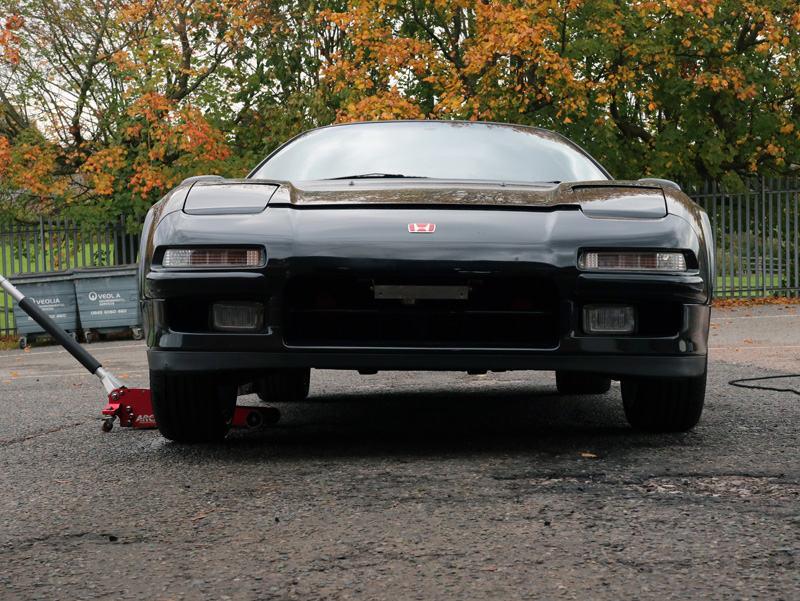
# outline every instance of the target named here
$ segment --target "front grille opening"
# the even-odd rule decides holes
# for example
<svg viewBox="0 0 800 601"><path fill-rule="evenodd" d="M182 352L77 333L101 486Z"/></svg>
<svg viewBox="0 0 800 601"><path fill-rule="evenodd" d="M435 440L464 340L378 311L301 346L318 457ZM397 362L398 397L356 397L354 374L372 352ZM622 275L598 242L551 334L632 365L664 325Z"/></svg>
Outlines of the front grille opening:
<svg viewBox="0 0 800 601"><path fill-rule="evenodd" d="M287 282L284 301L284 341L293 346L465 348L555 348L558 344L558 297L555 285L550 280L525 278L495 278L460 280L389 279L331 276L323 277L292 278ZM446 288L457 291L468 289L467 298L376 298L376 287L399 286L409 290L422 288L444 297L458 295L439 289Z"/></svg>
<svg viewBox="0 0 800 601"><path fill-rule="evenodd" d="M211 331L210 322L210 308L211 304L209 299L193 298L189 300L183 299L168 299L166 302L167 321L171 330L178 332L195 333Z"/></svg>
<svg viewBox="0 0 800 601"><path fill-rule="evenodd" d="M646 303L639 303L637 308L638 316L638 324L637 335L649 337L673 337L678 335L683 327L683 307L680 303L659 301L653 301Z"/></svg>

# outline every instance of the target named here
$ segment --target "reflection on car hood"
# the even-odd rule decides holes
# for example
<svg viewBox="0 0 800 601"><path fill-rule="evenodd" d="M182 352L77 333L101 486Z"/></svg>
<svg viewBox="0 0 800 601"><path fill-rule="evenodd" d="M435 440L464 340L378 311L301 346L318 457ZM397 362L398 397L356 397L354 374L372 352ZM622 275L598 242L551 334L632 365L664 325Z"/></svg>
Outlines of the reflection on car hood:
<svg viewBox="0 0 800 601"><path fill-rule="evenodd" d="M182 210L188 214L212 215L262 212L267 206L309 208L376 206L380 205L458 206L548 209L556 207L579 208L589 217L623 219L657 219L665 217L668 212L692 210L693 203L679 190L671 188L666 189L657 184L623 180L552 183L508 183L493 181L462 181L419 178L392 179L376 178L294 182L258 180L222 180L200 181L187 188L180 187L166 199L173 210ZM168 213L170 208L161 206Z"/></svg>
<svg viewBox="0 0 800 601"><path fill-rule="evenodd" d="M592 203L613 204L624 212L635 207L639 212L649 204L649 210L666 214L664 194L658 186L623 181L554 183L528 184L472 181L468 182L422 179L372 180L355 179L318 182L303 182L283 185L271 198L270 205L287 204L298 206L385 204L466 205L494 205L546 207Z"/></svg>

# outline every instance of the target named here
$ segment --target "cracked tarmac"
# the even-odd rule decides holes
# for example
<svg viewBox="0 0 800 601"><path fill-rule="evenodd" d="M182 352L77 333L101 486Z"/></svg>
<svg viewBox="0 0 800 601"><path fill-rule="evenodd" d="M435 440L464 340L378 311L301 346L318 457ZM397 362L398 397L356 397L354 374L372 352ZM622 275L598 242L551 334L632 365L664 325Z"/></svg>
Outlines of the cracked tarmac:
<svg viewBox="0 0 800 601"><path fill-rule="evenodd" d="M552 373L514 372L486 374L386 372L371 377L336 371L314 373L309 401L282 408L283 420L271 430L234 432L223 445L185 447L166 442L157 432L116 428L106 435L98 428L105 395L99 383L56 346L0 353L0 597L5 600L146 599L292 600L327 599L575 599L584 600L655 599L800 599L800 460L797 452L800 394L732 387L730 380L799 373L800 310L793 306L714 311L706 411L697 429L683 435L649 435L630 431L622 413L618 383L604 396L558 396ZM147 386L143 345L120 341L90 345L88 349L129 386ZM783 379L785 387L800 390L800 377Z"/></svg>

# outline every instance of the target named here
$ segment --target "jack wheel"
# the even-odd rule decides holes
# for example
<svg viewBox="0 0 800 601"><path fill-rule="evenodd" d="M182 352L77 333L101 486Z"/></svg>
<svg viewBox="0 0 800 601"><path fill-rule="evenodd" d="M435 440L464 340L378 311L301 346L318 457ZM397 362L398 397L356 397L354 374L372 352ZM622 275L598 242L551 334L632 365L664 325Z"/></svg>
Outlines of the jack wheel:
<svg viewBox="0 0 800 601"><path fill-rule="evenodd" d="M113 428L114 420L111 418L107 418L101 421L101 430L104 432L111 432Z"/></svg>
<svg viewBox="0 0 800 601"><path fill-rule="evenodd" d="M23 336L19 338L19 348L23 350L27 347L27 337Z"/></svg>

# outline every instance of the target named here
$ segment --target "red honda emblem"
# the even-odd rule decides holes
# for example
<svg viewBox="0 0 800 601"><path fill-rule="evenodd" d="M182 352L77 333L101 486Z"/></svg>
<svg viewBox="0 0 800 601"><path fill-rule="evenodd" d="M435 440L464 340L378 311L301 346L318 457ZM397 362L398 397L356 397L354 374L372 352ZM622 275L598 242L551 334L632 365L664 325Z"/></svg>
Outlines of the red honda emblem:
<svg viewBox="0 0 800 601"><path fill-rule="evenodd" d="M435 231L436 225L432 223L409 223L408 226L408 231L411 233L432 233Z"/></svg>

